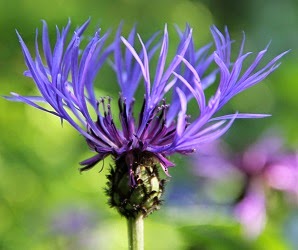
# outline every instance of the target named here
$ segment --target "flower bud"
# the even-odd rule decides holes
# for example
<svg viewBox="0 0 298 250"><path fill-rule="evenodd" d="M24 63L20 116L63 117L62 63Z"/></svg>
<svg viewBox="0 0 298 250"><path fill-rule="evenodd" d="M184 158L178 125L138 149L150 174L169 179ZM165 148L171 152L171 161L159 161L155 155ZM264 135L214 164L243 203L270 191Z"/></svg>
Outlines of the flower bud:
<svg viewBox="0 0 298 250"><path fill-rule="evenodd" d="M162 201L161 198L164 188L165 180L160 178L156 158L147 152L142 152L140 153L130 153L130 155L123 156L115 161L115 166L111 167L109 175L107 175L107 179L108 179L106 192L109 197L109 204L117 209L119 213L127 218L135 218L140 215L147 216L154 211L159 209Z"/></svg>

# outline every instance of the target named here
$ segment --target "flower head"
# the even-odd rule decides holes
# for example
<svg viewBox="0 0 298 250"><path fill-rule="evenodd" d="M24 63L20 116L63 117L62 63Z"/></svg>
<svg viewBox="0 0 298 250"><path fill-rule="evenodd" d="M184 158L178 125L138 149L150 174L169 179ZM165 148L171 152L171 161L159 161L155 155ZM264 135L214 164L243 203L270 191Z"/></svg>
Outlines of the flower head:
<svg viewBox="0 0 298 250"><path fill-rule="evenodd" d="M177 153L185 154L193 152L203 143L211 141L223 135L237 118L258 118L266 115L246 114L235 114L218 117L214 116L233 96L261 81L278 67L278 61L286 52L279 55L261 69L256 69L267 50L260 51L248 69L243 69L242 64L250 53L243 54L244 38L236 62L231 61L231 42L227 28L224 35L214 26L210 28L216 49L212 53L210 44L196 51L192 36L192 29L187 25L183 32L178 30L180 40L173 58L168 55L169 37L166 24L162 36L157 40L158 33L144 42L134 26L127 38L123 38L120 26L113 41L107 45L108 32L102 35L100 30L96 31L85 47L81 46L82 36L88 25L89 19L74 32L68 41L70 22L61 30L57 29L57 40L52 50L50 43L47 24L43 21L42 38L42 54L39 49L36 31L35 60L31 55L22 38L18 35L28 69L24 74L33 79L40 93L40 96L24 96L14 93L8 99L15 101L20 101L57 116L68 122L85 137L89 146L97 154L82 162L81 172L91 168L110 154L125 173L129 173L131 186L135 186L144 181L139 179L137 168L145 163L159 163L165 172L174 165L167 156ZM105 62L109 62L116 75L120 91L118 102L119 114L112 114L111 97L95 97L94 79ZM144 88L143 104L138 116L134 116L134 102L139 100L135 93L142 83ZM218 73L220 78L218 87L214 95L207 101L203 90L214 82ZM187 113L188 100L195 98L200 114L191 120ZM152 59L157 57L157 65L152 70ZM39 103L44 102L50 105L53 109L47 109ZM172 99L168 104L165 99L166 95L172 95ZM120 124L116 125L115 118L119 117ZM208 70L212 64L216 66L213 70ZM144 171L152 174L150 168ZM150 187L148 193L153 192ZM140 50L135 49L140 46ZM146 179L151 181L151 177Z"/></svg>
<svg viewBox="0 0 298 250"><path fill-rule="evenodd" d="M198 154L194 169L195 173L204 178L207 182L211 180L218 182L220 181L234 183L242 179L242 184L239 191L233 208L235 216L243 226L245 233L250 237L255 237L259 235L265 227L267 207L269 202L268 197L274 191L280 191L292 200L298 201L298 161L297 154L285 149L283 141L281 137L266 135L240 153L236 152L233 153L228 151L221 145L213 143L209 147L203 154Z"/></svg>
<svg viewBox="0 0 298 250"><path fill-rule="evenodd" d="M121 36L121 25L112 44L105 46L108 33L101 35L99 29L84 48L80 49L82 36L89 23L89 19L73 33L69 42L66 41L69 34L70 22L60 31L57 27L57 40L52 50L50 44L47 24L43 21L42 44L44 63L39 50L36 31L35 60L31 55L27 47L19 34L18 35L28 69L24 74L32 78L40 92L40 96L23 96L13 93L9 100L21 101L40 109L51 113L67 121L85 137L89 145L97 154L93 157L81 163L86 166L81 170L88 169L108 155L112 155L116 158L127 154L127 162L131 161L130 152L136 151L143 152L147 151L152 153L161 163L165 170L173 164L165 157L176 152L183 153L191 152L200 146L203 142L215 139L223 134L228 129L235 118L244 118L261 117L265 115L236 114L219 117L214 117L215 113L229 100L238 93L259 82L278 67L276 63L286 52L279 55L260 70L255 70L268 48L260 52L251 65L241 74L243 61L250 53L243 54L244 39L238 56L235 62L231 62L231 42L227 28L224 36L214 25L211 29L216 49L212 54L207 53L211 45L195 50L192 38L192 30L188 25L184 32L179 31L180 39L176 54L172 59L168 58L169 39L166 25L162 38L155 44L157 33L144 43L139 34L137 39L142 48L139 52L134 48L136 37L136 27L132 29L127 39ZM94 80L98 72L111 53L115 57L111 64L116 74L120 90L120 95L118 103L119 109L120 129L116 126L114 120L116 115L111 113L111 98L96 97L94 91ZM136 118L133 114L133 108L136 90L139 86L142 81L145 89L142 110ZM201 114L190 122L187 115L187 103L191 98L195 98ZM206 103L204 89L214 82L218 70L220 78L219 86L214 96ZM159 53L157 65L153 73L149 70L151 58L158 52ZM216 63L218 68L207 76L205 75L212 61ZM164 95L172 89L173 97L170 104L166 104ZM54 110L47 110L38 103L46 101ZM91 112L96 113L96 121L92 117ZM168 59L169 64L165 66Z"/></svg>

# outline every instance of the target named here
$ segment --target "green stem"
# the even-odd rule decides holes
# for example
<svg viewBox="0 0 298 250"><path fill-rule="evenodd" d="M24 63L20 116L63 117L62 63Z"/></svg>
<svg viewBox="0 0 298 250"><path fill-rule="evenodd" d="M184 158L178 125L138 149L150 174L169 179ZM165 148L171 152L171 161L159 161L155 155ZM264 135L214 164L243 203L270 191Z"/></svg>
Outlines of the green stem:
<svg viewBox="0 0 298 250"><path fill-rule="evenodd" d="M127 218L128 232L128 238L129 250L144 250L144 223L143 219L144 219L142 215L140 215L135 218Z"/></svg>

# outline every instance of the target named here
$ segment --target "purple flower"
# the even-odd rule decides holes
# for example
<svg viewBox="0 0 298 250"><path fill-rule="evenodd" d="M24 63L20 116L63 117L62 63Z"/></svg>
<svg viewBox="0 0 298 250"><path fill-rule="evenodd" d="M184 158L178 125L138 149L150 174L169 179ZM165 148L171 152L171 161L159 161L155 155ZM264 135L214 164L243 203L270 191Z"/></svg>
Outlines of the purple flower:
<svg viewBox="0 0 298 250"><path fill-rule="evenodd" d="M19 34L18 35L28 70L24 72L26 76L32 78L40 92L40 96L22 96L13 92L7 99L15 101L20 101L59 117L62 121L66 120L81 134L85 137L92 151L97 152L94 156L82 162L81 171L89 169L109 155L117 159L123 156L130 171L136 156L149 153L157 159L166 173L168 168L174 165L167 157L175 153L187 154L193 152L204 143L215 140L226 132L236 118L259 118L267 115L249 114L242 114L238 113L216 117L216 113L234 96L264 79L279 66L278 61L286 52L279 55L262 68L258 66L268 47L257 54L250 66L243 68L243 62L252 53L243 53L244 45L244 37L237 59L232 63L231 54L232 41L226 28L224 35L213 25L211 31L214 40L215 50L210 52L212 44L196 50L194 46L191 27L187 26L183 32L178 30L180 40L173 58L168 55L169 39L166 25L162 36L157 40L158 34L154 34L148 41L143 41L133 28L127 38L123 38L120 26L113 41L107 45L108 33L101 34L101 30L97 30L86 46L81 46L82 37L89 23L89 19L69 37L70 22L61 30L57 29L57 39L53 47L50 43L47 24L43 21L42 38L42 54L38 45L38 32L36 32L35 55L35 60ZM95 97L94 86L94 81L100 69L105 63L109 63L115 72L120 89L120 95L118 101L119 114L112 114L112 97ZM141 99L142 107L138 116L134 116L134 101L141 101L136 95L136 91L143 82L144 95ZM187 114L187 104L194 97L199 110L199 115L191 119ZM213 96L207 101L203 90L214 82L219 74L219 85ZM151 62L157 55L157 64L154 70ZM165 100L166 95L173 96L168 105ZM52 109L46 108L39 103L45 103L50 105ZM120 125L115 122L115 117L119 117ZM141 50L136 49L140 44Z"/></svg>
<svg viewBox="0 0 298 250"><path fill-rule="evenodd" d="M234 212L235 216L239 222L243 225L244 230L247 237L253 238L259 235L263 230L266 224L266 198L264 193L260 190L253 190L248 192L247 192L244 198L235 205Z"/></svg>
<svg viewBox="0 0 298 250"><path fill-rule="evenodd" d="M238 182L242 180L242 184L239 197L235 200L234 209L235 216L242 225L247 236L252 237L258 236L264 228L266 221L266 212L268 204L268 195L274 191L280 191L292 201L298 201L298 160L297 153L284 149L283 141L281 137L266 135L247 148L242 152L232 152L218 143L212 143L199 154L197 155L194 170L196 174L202 177L206 180L219 182L221 181L233 183Z"/></svg>

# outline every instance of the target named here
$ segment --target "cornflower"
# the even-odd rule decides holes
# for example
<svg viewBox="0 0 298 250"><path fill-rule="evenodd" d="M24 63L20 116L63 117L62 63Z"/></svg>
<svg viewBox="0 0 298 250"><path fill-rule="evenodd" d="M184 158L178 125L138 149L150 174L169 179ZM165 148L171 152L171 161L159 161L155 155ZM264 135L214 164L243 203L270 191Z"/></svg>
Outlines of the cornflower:
<svg viewBox="0 0 298 250"><path fill-rule="evenodd" d="M33 80L40 92L40 96L24 96L14 93L6 99L20 101L52 114L69 123L84 137L95 155L81 162L81 172L90 169L108 156L112 156L115 163L108 176L108 187L106 191L110 198L109 203L130 221L139 220L159 208L161 195L164 188L164 179L159 178L158 165L168 174L168 168L175 165L168 157L176 153L185 154L192 153L204 143L215 140L226 132L237 118L259 118L267 116L260 114L242 114L238 113L222 116L214 116L232 97L263 80L279 66L278 60L287 52L278 55L262 68L258 69L259 63L267 51L267 47L257 54L249 68L243 69L242 64L250 53L243 53L244 45L244 38L235 62L231 61L231 41L227 28L223 34L213 25L211 31L216 49L212 52L209 44L197 50L194 45L191 28L187 25L183 32L178 29L179 41L176 52L173 58L168 57L169 38L166 24L162 35L156 43L157 33L144 42L134 26L126 39L122 35L121 24L113 41L106 45L109 32L102 34L99 29L83 48L80 48L82 36L89 23L88 19L84 24L74 31L68 43L67 38L70 28L70 22L60 31L57 27L57 40L52 50L50 43L47 24L43 21L42 38L43 57L40 53L36 31L35 60L31 55L21 36L17 32L28 70L24 73ZM94 82L97 74L105 63L109 63L115 72L120 89L118 103L120 124L117 126L111 107L111 97L96 97L94 90ZM142 107L137 117L133 113L135 100L140 101L135 94L142 81L144 88L144 97L141 97ZM219 75L219 86L208 102L203 91L215 81L217 75ZM191 119L187 113L188 101L194 98L198 106L199 115ZM153 56L158 56L156 68L152 69ZM53 109L48 109L39 103L47 103ZM165 96L172 96L171 101L167 104ZM136 49L136 36L141 49ZM215 70L210 69L210 65L215 65Z"/></svg>

